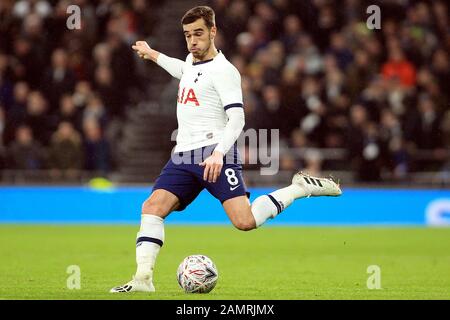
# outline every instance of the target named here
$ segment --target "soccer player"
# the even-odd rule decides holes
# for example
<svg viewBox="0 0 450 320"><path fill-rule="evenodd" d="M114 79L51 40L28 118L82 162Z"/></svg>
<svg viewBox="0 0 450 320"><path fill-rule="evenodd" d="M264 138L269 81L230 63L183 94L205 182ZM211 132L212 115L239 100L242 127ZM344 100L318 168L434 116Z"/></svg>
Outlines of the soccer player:
<svg viewBox="0 0 450 320"><path fill-rule="evenodd" d="M266 221L275 217L296 199L312 196L339 196L341 191L338 185L330 179L312 177L302 173L295 174L289 186L259 197L250 204L242 175L242 169L236 149L236 142L244 126L244 115L240 73L215 46L214 41L217 32L214 11L208 6L198 6L188 11L183 17L181 21L189 55L184 61L169 57L153 49L144 41L138 41L132 47L141 58L154 61L174 77L180 79L177 104L178 131L174 153L155 182L151 195L143 204L140 229L137 234L136 253L137 270L132 280L121 286L113 288L110 292L131 292L135 291L150 292L156 291L153 284L153 270L157 256L164 242L164 220L171 212L184 210L198 195L205 188L222 203L224 210L235 227L245 231L254 229L260 226Z"/></svg>

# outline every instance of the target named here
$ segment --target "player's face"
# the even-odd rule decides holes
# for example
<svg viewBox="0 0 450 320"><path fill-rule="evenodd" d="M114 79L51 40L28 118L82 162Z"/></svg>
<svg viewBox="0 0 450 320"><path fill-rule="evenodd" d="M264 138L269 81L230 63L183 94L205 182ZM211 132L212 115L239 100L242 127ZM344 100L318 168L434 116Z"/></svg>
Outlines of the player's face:
<svg viewBox="0 0 450 320"><path fill-rule="evenodd" d="M189 52L191 52L196 59L201 60L206 56L210 48L215 36L216 31L216 27L213 26L211 29L208 29L203 19L199 19L192 23L183 25L183 30Z"/></svg>

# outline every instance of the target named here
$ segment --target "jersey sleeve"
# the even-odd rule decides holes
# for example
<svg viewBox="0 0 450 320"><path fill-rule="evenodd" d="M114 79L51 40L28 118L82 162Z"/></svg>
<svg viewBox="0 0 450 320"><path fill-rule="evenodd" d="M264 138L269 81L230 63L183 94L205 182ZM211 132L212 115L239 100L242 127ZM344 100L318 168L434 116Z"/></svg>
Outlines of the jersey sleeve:
<svg viewBox="0 0 450 320"><path fill-rule="evenodd" d="M211 74L213 84L221 100L223 106L225 110L235 107L243 107L243 103L241 83L241 77L238 71L234 66L230 65L219 70L215 71Z"/></svg>
<svg viewBox="0 0 450 320"><path fill-rule="evenodd" d="M170 75L176 78L181 79L183 72L185 61L180 60L175 58L168 57L167 55L160 53L157 60L157 64L167 71Z"/></svg>
<svg viewBox="0 0 450 320"><path fill-rule="evenodd" d="M235 143L239 136L242 131L245 124L245 116L243 108L230 108L225 111L228 117L228 121L225 127L224 133L222 139L218 144L215 149L215 151L218 151L225 155Z"/></svg>

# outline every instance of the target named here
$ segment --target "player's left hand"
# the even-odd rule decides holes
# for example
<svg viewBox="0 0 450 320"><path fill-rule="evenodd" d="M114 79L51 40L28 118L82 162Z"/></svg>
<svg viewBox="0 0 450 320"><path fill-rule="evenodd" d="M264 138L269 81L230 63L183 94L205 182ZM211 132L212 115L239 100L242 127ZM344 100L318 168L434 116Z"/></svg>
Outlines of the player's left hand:
<svg viewBox="0 0 450 320"><path fill-rule="evenodd" d="M206 181L206 180L211 183L215 183L221 172L223 165L223 159L224 155L221 152L215 151L207 158L202 162L198 165L205 166L203 179Z"/></svg>
<svg viewBox="0 0 450 320"><path fill-rule="evenodd" d="M145 41L136 41L135 45L132 46L132 49L135 50L140 58L145 59L151 60L152 58L152 50L148 43Z"/></svg>

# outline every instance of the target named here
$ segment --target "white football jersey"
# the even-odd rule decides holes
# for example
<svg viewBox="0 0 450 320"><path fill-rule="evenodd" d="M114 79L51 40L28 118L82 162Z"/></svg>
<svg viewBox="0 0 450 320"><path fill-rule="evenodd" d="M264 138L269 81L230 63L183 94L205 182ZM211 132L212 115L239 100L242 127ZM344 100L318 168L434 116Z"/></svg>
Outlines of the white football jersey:
<svg viewBox="0 0 450 320"><path fill-rule="evenodd" d="M176 142L175 152L188 151L202 147L219 143L223 135L228 118L225 111L229 108L236 107L243 107L243 102L241 84L241 77L238 71L225 57L220 51L213 59L196 63L192 62L192 54L188 55L182 67L177 100L177 108L178 130Z"/></svg>

